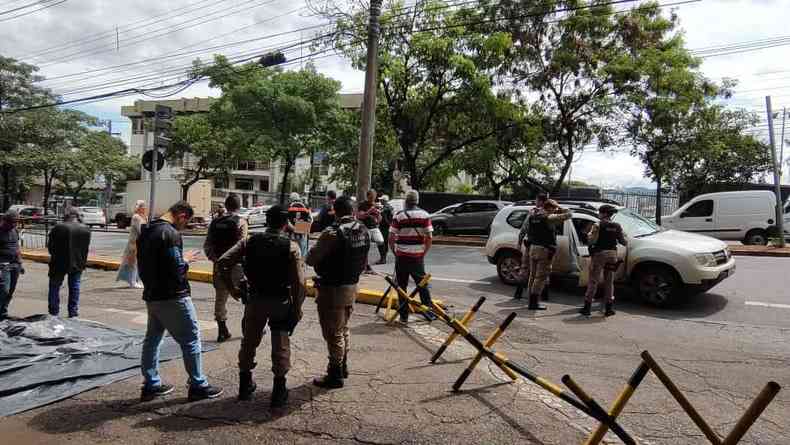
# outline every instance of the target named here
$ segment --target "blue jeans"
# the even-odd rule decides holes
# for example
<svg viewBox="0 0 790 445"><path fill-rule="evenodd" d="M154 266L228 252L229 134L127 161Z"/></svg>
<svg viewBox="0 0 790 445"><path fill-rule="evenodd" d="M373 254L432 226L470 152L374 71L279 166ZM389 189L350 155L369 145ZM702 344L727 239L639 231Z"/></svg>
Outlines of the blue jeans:
<svg viewBox="0 0 790 445"><path fill-rule="evenodd" d="M158 387L162 384L158 369L160 345L166 330L181 347L185 369L189 377L189 384L191 388L208 387L207 379L202 371L201 343L196 311L190 297L171 300L146 302L148 315L147 328L142 350L141 365L145 389L152 389Z"/></svg>
<svg viewBox="0 0 790 445"><path fill-rule="evenodd" d="M7 264L3 265L0 265L0 320L7 318L8 314L8 307L13 296L14 291L16 287L19 275L19 265L15 264Z"/></svg>
<svg viewBox="0 0 790 445"><path fill-rule="evenodd" d="M80 288L82 271L68 273L68 313L69 317L78 317L79 307ZM60 290L64 279L64 275L49 276L49 294L48 298L49 310L50 315L58 316L60 307Z"/></svg>

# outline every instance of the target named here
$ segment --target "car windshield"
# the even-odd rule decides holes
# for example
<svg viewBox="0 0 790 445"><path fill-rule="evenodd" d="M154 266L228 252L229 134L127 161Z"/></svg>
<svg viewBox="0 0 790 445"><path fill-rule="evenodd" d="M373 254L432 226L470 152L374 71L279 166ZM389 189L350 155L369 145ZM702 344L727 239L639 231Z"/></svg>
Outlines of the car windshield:
<svg viewBox="0 0 790 445"><path fill-rule="evenodd" d="M622 209L614 216L613 220L621 225L625 234L631 237L642 237L651 235L659 232L662 229L654 222L628 209Z"/></svg>

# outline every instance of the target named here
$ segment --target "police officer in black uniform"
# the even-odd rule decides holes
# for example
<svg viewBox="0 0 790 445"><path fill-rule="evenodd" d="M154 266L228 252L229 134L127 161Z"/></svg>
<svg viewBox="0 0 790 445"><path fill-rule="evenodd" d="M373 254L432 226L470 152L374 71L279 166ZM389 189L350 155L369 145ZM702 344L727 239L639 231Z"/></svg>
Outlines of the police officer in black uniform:
<svg viewBox="0 0 790 445"><path fill-rule="evenodd" d="M545 289L551 272L553 258L557 248L556 231L556 226L570 218L572 214L569 210L560 208L556 201L550 199L545 202L542 212L537 212L529 216L528 238L530 245L530 254L529 299L528 310L546 310L545 306L540 305L538 301Z"/></svg>
<svg viewBox="0 0 790 445"><path fill-rule="evenodd" d="M288 238L284 231L288 221L288 211L280 205L274 205L267 212L267 230L263 233L256 233L246 240L242 240L224 254L217 262L223 277L234 293L240 296L245 305L242 327L243 336L239 353L240 382L239 387L239 400L250 400L256 388L251 372L256 366L255 360L256 350L260 343L267 323L270 327L272 338L272 369L274 380L270 406L277 408L284 406L287 401L286 375L290 368L290 337L302 315L302 306L305 296L303 266L299 246ZM246 281L242 281L240 286L234 286L231 282L231 269L238 263L243 264Z"/></svg>
<svg viewBox="0 0 790 445"><path fill-rule="evenodd" d="M327 373L324 377L313 380L315 385L324 388L340 388L344 386L343 379L348 378L348 354L350 347L350 333L348 327L358 289L359 277L365 267L370 246L370 236L366 227L354 218L352 204L350 198L343 196L335 201L333 205L337 219L334 224L322 232L316 244L307 255L306 263L314 268L319 276L316 280L318 313L324 339L327 343L329 358Z"/></svg>
<svg viewBox="0 0 790 445"><path fill-rule="evenodd" d="M614 298L614 276L619 264L617 249L617 244L628 245L621 226L611 219L618 212L616 207L609 205L604 205L599 208L600 222L592 226L588 235L590 245L591 263L587 290L585 296L585 303L580 313L585 316L590 316L592 302L600 283L604 286L605 308L604 313L607 317L616 314L613 308Z"/></svg>

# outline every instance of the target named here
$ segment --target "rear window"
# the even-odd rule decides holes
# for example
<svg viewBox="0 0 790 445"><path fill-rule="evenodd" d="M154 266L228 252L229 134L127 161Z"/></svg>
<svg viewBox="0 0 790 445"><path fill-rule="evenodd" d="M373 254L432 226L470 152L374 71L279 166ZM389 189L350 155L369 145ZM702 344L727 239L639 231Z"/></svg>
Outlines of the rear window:
<svg viewBox="0 0 790 445"><path fill-rule="evenodd" d="M506 220L509 225L515 228L520 229L522 225L528 214L528 210L516 210L509 215Z"/></svg>

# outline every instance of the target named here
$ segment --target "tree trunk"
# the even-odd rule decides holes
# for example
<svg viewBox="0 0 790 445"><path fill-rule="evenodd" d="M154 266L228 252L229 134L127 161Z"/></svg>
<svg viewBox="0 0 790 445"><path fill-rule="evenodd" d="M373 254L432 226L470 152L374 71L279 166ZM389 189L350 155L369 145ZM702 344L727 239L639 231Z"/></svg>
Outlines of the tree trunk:
<svg viewBox="0 0 790 445"><path fill-rule="evenodd" d="M285 167L283 171L283 175L280 190L280 203L283 205L287 205L285 198L286 189L288 182L290 171L292 169L293 163L290 159L286 158L285 161Z"/></svg>
<svg viewBox="0 0 790 445"><path fill-rule="evenodd" d="M655 211L656 223L661 226L662 206L662 183L660 175L656 175L656 181L657 185L656 190L656 209Z"/></svg>
<svg viewBox="0 0 790 445"><path fill-rule="evenodd" d="M201 175L202 169L199 169L195 176L186 183L181 185L181 199L187 202L188 198L188 193L192 185L193 185L201 179Z"/></svg>
<svg viewBox="0 0 790 445"><path fill-rule="evenodd" d="M46 215L50 212L48 207L51 191L53 179L53 175L46 171L44 171L44 185L43 200L42 205L44 209L44 214Z"/></svg>
<svg viewBox="0 0 790 445"><path fill-rule="evenodd" d="M315 149L311 148L309 153L310 157L310 169L309 176L308 180L310 193L313 193L317 187L316 184L317 180L317 176L315 173Z"/></svg>
<svg viewBox="0 0 790 445"><path fill-rule="evenodd" d="M10 200L11 193L10 192L11 183L10 172L10 166L3 166L2 170L3 188L3 209L4 213L11 205Z"/></svg>
<svg viewBox="0 0 790 445"><path fill-rule="evenodd" d="M84 187L85 183L81 183L83 184L78 185L73 191L71 195L72 197L72 206L76 207L80 204L79 200L79 196L81 192Z"/></svg>
<svg viewBox="0 0 790 445"><path fill-rule="evenodd" d="M416 159L411 157L407 157L404 159L405 169L409 176L409 186L413 189L421 191L423 186L421 178L418 171L416 163Z"/></svg>
<svg viewBox="0 0 790 445"><path fill-rule="evenodd" d="M572 162L572 155L570 160L566 159L561 171L560 175L554 184L551 191L551 195L556 195L560 191L564 181L570 169Z"/></svg>

